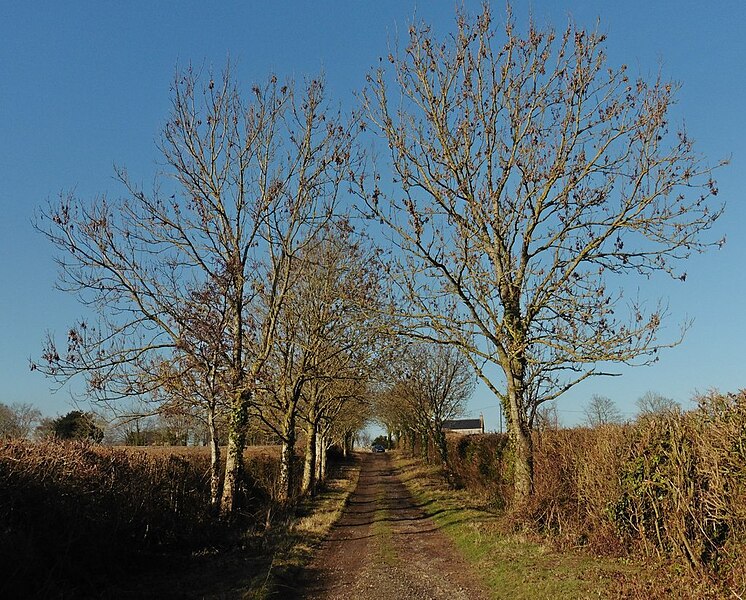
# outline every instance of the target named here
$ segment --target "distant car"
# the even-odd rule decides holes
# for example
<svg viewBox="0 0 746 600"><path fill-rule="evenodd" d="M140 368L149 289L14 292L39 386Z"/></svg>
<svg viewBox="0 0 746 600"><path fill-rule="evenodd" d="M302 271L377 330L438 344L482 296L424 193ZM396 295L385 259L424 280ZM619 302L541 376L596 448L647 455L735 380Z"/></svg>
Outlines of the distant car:
<svg viewBox="0 0 746 600"><path fill-rule="evenodd" d="M372 446L372 452L377 453L382 453L386 451L385 447L381 445L377 444Z"/></svg>

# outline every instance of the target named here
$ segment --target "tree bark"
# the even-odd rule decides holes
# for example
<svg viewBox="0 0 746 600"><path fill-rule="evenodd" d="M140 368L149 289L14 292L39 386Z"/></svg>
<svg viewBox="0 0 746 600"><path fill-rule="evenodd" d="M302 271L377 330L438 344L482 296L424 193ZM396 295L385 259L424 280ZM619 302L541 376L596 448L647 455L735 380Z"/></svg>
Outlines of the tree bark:
<svg viewBox="0 0 746 600"><path fill-rule="evenodd" d="M220 509L222 518L228 518L238 506L238 494L240 487L244 464L243 453L245 447L246 431L248 420L248 399L244 391L236 395L235 404L231 413L231 421L228 444L226 455L226 470Z"/></svg>
<svg viewBox="0 0 746 600"><path fill-rule="evenodd" d="M322 478L321 461L322 463L322 435L321 431L317 431L316 440L316 464L315 473L316 481L320 482Z"/></svg>
<svg viewBox="0 0 746 600"><path fill-rule="evenodd" d="M513 373L508 375L509 430L514 449L514 503L518 507L524 504L533 493L533 479L534 475L533 464L533 446L530 429L523 409L525 401L524 397L525 391L521 367L514 369Z"/></svg>
<svg viewBox="0 0 746 600"><path fill-rule="evenodd" d="M217 510L220 504L221 488L221 471L220 458L219 435L215 415L215 407L211 406L208 412L208 426L210 439L209 439L211 454L211 493L210 502L212 510Z"/></svg>
<svg viewBox="0 0 746 600"><path fill-rule="evenodd" d="M307 494L314 495L316 486L317 450L317 425L311 420L306 431L307 435L306 443L304 469L302 487L302 493Z"/></svg>
<svg viewBox="0 0 746 600"><path fill-rule="evenodd" d="M346 431L344 436L343 451L343 458L349 458L353 450L354 432L350 431Z"/></svg>
<svg viewBox="0 0 746 600"><path fill-rule="evenodd" d="M282 503L287 503L292 499L295 480L294 474L295 452L295 444L296 438L295 425L296 413L294 406L286 412L283 424L282 435L282 442L280 462L279 489L279 501Z"/></svg>
<svg viewBox="0 0 746 600"><path fill-rule="evenodd" d="M326 480L327 470L327 454L328 444L325 436L321 435L320 438L321 442L320 447L319 470L319 481L323 482Z"/></svg>

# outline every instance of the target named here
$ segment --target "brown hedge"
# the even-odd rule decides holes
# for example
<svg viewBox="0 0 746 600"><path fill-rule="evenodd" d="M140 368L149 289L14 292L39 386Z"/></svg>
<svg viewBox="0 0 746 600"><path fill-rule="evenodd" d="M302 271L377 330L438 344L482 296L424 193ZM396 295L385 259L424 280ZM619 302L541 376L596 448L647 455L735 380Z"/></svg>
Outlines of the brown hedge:
<svg viewBox="0 0 746 600"><path fill-rule="evenodd" d="M516 519L552 537L557 543L567 546L589 545L595 550L614 554L627 553L677 560L689 566L693 573L718 580L733 589L746 587L746 392L735 394L710 393L698 399L698 409L686 413L672 412L645 417L632 424L542 431L534 434L535 496ZM510 446L506 436L491 434L449 439L453 480L488 498L496 506L510 508L512 485Z"/></svg>
<svg viewBox="0 0 746 600"><path fill-rule="evenodd" d="M127 575L159 552L189 552L197 548L224 543L232 538L227 527L209 514L209 453L195 451L188 453L147 452L120 448L106 448L82 443L49 441L37 444L23 441L11 441L0 444L0 561L5 575L0 581L0 597L88 597L109 579ZM277 460L272 455L261 454L247 456L247 474L244 482L240 528L251 527L254 522L261 522L270 500Z"/></svg>

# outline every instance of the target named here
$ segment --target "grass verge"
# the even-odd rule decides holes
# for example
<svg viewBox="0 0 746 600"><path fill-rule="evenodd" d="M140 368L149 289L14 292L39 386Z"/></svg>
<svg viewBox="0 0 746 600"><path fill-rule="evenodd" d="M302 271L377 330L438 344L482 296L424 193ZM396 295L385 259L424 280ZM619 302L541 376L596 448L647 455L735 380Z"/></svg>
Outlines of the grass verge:
<svg viewBox="0 0 746 600"><path fill-rule="evenodd" d="M313 498L305 499L298 507L293 517L289 518L284 527L276 527L273 532L264 539L264 555L269 558L246 588L243 597L254 600L262 600L292 596L295 592L304 568L313 556L314 551L340 517L347 503L349 497L356 487L360 471L359 458L335 466L334 471L320 492Z"/></svg>
<svg viewBox="0 0 746 600"><path fill-rule="evenodd" d="M427 515L454 544L457 550L479 575L485 589L491 598L518 600L601 598L702 598L702 591L683 587L677 577L667 571L623 559L593 556L585 552L556 551L536 536L508 532L501 517L467 492L447 489L437 468L423 465L420 461L406 458L397 453L394 463L399 476Z"/></svg>

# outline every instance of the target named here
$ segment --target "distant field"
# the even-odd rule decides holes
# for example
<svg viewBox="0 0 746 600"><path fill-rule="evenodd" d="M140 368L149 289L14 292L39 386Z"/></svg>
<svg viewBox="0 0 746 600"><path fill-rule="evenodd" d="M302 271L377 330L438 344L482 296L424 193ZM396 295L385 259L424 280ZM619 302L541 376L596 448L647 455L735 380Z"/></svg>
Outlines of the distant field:
<svg viewBox="0 0 746 600"><path fill-rule="evenodd" d="M209 456L210 450L208 446L161 446L154 445L150 446L111 446L110 448L132 452L142 452L151 456L164 456L175 455L188 457L193 456L200 457L205 456ZM277 445L258 445L254 446L248 446L243 453L247 457L265 456L279 458L281 446ZM221 447L221 458L225 456L226 447Z"/></svg>

